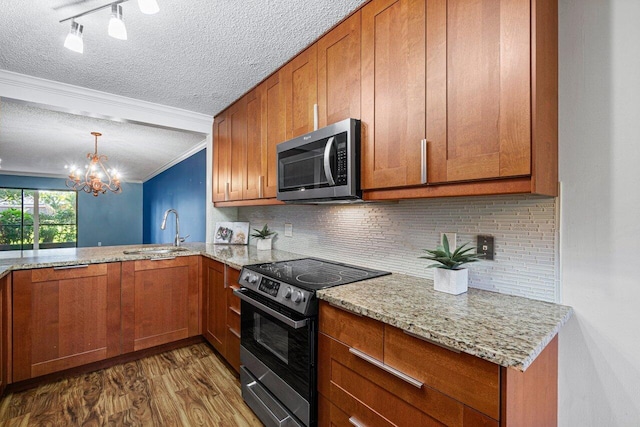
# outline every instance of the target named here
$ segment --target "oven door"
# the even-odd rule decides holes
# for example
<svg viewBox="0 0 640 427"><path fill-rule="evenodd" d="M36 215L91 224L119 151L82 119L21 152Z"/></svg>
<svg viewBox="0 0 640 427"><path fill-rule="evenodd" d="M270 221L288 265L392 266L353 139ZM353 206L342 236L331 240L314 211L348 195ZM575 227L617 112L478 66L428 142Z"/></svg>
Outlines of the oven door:
<svg viewBox="0 0 640 427"><path fill-rule="evenodd" d="M315 418L316 381L315 369L316 359L316 317L305 317L293 312L246 288L233 291L241 300L241 363L247 371L306 425Z"/></svg>

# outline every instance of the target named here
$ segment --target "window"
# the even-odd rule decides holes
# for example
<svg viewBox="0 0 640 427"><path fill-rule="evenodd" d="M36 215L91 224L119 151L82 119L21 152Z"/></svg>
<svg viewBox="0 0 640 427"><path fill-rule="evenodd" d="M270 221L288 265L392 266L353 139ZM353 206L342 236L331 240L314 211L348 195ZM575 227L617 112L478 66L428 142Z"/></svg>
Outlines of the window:
<svg viewBox="0 0 640 427"><path fill-rule="evenodd" d="M77 193L73 191L18 189L0 188L0 250L20 250L71 247L77 247Z"/></svg>

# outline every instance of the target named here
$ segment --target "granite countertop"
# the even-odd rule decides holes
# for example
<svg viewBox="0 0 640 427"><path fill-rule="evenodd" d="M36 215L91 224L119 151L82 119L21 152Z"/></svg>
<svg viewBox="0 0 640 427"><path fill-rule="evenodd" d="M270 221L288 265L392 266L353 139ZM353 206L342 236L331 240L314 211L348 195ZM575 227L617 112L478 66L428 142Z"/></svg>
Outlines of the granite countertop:
<svg viewBox="0 0 640 427"><path fill-rule="evenodd" d="M135 254L125 254L124 251L165 247L170 247L170 245L145 245L111 246L79 248L71 248L0 252L0 279L13 270L66 266L70 265L114 262L138 260L179 256L202 255L224 263L236 269L241 269L243 265L300 258L300 255L278 250L264 251L258 251L254 246L234 245L219 245L200 243L186 243L181 246L187 250L169 254L151 254L147 253Z"/></svg>
<svg viewBox="0 0 640 427"><path fill-rule="evenodd" d="M497 364L522 371L526 370L572 315L573 309L567 306L470 288L467 293L455 296L435 291L431 280L399 274L391 275L323 290L316 292L319 298L337 306L399 328L446 347L473 355Z"/></svg>
<svg viewBox="0 0 640 427"><path fill-rule="evenodd" d="M571 307L469 288L467 293L456 296L434 291L431 280L395 273L391 275L318 291L318 297L344 309L387 323L441 345L470 354L500 365L524 371L551 340L574 312ZM188 250L170 254L125 254L124 251L145 248L167 247L171 245L144 245L74 248L0 252L0 279L13 270L148 259L178 256L202 255L239 269L244 265L301 258L299 254L276 250L259 251L253 246L188 243L181 246Z"/></svg>

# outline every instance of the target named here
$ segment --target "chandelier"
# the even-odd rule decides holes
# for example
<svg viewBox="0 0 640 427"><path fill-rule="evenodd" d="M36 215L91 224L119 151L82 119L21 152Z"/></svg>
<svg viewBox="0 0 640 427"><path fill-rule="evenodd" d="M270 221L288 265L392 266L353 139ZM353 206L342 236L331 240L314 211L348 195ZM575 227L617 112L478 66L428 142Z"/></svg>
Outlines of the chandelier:
<svg viewBox="0 0 640 427"><path fill-rule="evenodd" d="M66 181L66 186L76 191L83 191L87 193L92 193L96 198L100 193L105 194L107 190L117 194L122 192L118 172L114 169L108 169L105 163L109 158L105 155L98 155L98 137L102 135L100 132L90 132L95 138L95 152L86 154L89 162L85 167L84 174L81 169L74 166L65 166L65 169L69 169L68 179Z"/></svg>

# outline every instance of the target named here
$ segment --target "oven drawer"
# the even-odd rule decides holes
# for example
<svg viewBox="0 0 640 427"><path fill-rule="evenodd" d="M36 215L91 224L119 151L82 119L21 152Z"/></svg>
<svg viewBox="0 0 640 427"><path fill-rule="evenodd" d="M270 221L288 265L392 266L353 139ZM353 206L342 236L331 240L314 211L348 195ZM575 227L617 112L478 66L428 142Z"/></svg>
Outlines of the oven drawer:
<svg viewBox="0 0 640 427"><path fill-rule="evenodd" d="M319 331L320 331L349 346L360 350L379 360L383 360L383 347L384 325L373 319L355 314L333 306L324 301L320 301Z"/></svg>
<svg viewBox="0 0 640 427"><path fill-rule="evenodd" d="M443 393L424 384L419 387L408 383L390 372L387 365L380 367L364 359L344 344L324 334L319 334L319 364L322 368L319 374L319 391L350 418L360 416L362 425L369 425L364 421L368 408L393 425L450 426L498 426L498 422L465 405L461 402Z"/></svg>

